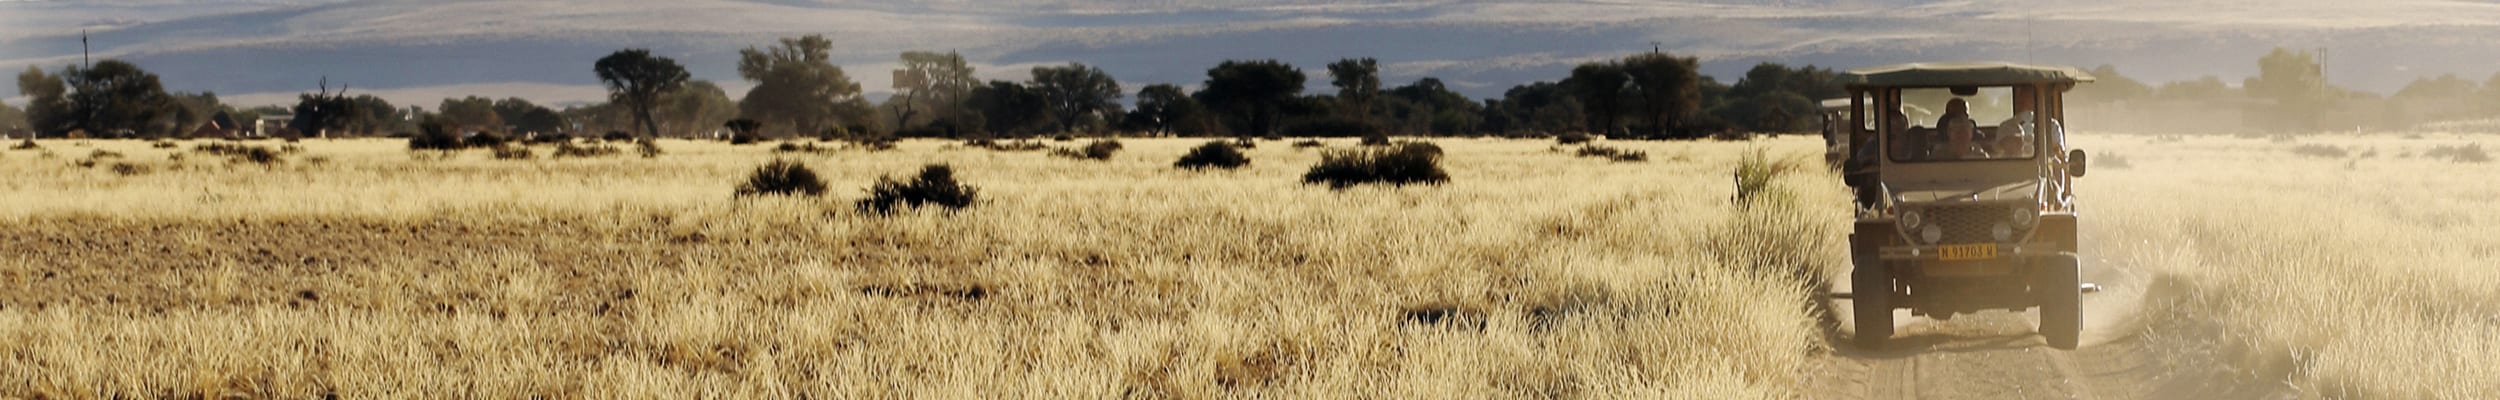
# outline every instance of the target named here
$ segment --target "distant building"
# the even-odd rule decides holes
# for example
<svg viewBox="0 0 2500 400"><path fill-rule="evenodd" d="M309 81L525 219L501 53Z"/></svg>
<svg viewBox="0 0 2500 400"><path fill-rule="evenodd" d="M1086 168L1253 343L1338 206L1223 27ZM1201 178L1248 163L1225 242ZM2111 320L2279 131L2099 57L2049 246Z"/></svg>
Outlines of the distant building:
<svg viewBox="0 0 2500 400"><path fill-rule="evenodd" d="M288 126L293 119L293 114L262 114L254 124L254 128L250 131L251 136L260 137L269 137L282 136L288 132Z"/></svg>
<svg viewBox="0 0 2500 400"><path fill-rule="evenodd" d="M233 138L235 129L224 125L232 122L227 122L222 124L218 121L212 120L202 124L188 135L192 138Z"/></svg>

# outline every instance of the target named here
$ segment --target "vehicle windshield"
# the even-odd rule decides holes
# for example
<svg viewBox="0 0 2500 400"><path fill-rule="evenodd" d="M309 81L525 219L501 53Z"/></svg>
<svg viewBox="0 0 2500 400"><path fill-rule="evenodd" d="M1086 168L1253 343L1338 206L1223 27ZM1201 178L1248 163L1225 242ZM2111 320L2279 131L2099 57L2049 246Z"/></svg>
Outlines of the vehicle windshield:
<svg viewBox="0 0 2500 400"><path fill-rule="evenodd" d="M1964 87L1960 96L1952 88L1907 88L1900 91L1900 111L1890 116L1893 129L1888 130L1891 157L1897 162L2031 159L2034 155L2038 129L2033 122L2035 107L2011 87Z"/></svg>

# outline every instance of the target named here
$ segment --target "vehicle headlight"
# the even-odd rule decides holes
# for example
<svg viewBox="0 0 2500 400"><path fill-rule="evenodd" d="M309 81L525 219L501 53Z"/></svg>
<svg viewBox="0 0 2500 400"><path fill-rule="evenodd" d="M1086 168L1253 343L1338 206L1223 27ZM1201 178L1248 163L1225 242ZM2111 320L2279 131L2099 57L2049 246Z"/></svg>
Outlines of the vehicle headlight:
<svg viewBox="0 0 2500 400"><path fill-rule="evenodd" d="M1914 209L1902 212L1899 218L1899 222L1906 228L1916 228L1922 225L1923 221L1923 214L1919 211Z"/></svg>
<svg viewBox="0 0 2500 400"><path fill-rule="evenodd" d="M1942 232L1940 227L1931 225L1920 228L1920 233L1921 239L1930 244L1938 243L1942 238Z"/></svg>
<svg viewBox="0 0 2500 400"><path fill-rule="evenodd" d="M2011 208L2011 220L2015 227L2028 227L2038 219L2038 212L2035 206L2027 205L2019 205Z"/></svg>
<svg viewBox="0 0 2500 400"><path fill-rule="evenodd" d="M1994 239L1999 242L2006 242L2012 240L2013 230L2010 226L2003 223L1998 223L1992 227L1991 234Z"/></svg>

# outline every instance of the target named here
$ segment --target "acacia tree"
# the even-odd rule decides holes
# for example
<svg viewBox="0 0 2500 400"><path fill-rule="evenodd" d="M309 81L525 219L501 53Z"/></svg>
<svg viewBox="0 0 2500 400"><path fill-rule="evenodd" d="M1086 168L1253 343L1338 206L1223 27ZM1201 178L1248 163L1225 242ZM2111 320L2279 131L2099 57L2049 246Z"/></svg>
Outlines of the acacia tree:
<svg viewBox="0 0 2500 400"><path fill-rule="evenodd" d="M1124 96L1120 87L1112 77L1101 69L1076 63L1058 67L1043 66L1033 68L1029 87L1041 97L1057 121L1061 132L1073 132L1083 116L1111 109L1116 106L1116 102Z"/></svg>
<svg viewBox="0 0 2500 400"><path fill-rule="evenodd" d="M1299 96L1307 78L1299 69L1272 59L1256 61L1228 60L1209 70L1204 89L1196 94L1200 102L1231 116L1244 128L1236 132L1243 137L1263 136L1273 132L1282 107Z"/></svg>
<svg viewBox="0 0 2500 400"><path fill-rule="evenodd" d="M1136 106L1125 119L1132 127L1146 131L1152 135L1192 135L1204 133L1205 129L1199 123L1204 107L1175 84L1153 84L1145 87L1138 92Z"/></svg>
<svg viewBox="0 0 2500 400"><path fill-rule="evenodd" d="M741 51L738 69L742 77L757 84L739 104L744 118L755 119L769 126L788 126L800 134L814 134L843 122L866 123L871 110L860 94L862 88L829 60L832 42L820 35L808 35L803 37L781 39L779 45L768 49L748 48Z"/></svg>
<svg viewBox="0 0 2500 400"><path fill-rule="evenodd" d="M643 127L647 136L658 137L658 127L652 112L661 97L683 86L691 75L680 65L670 58L653 56L647 49L622 49L596 61L594 68L599 77L608 87L612 102L624 105L630 109L636 122Z"/></svg>
<svg viewBox="0 0 2500 400"><path fill-rule="evenodd" d="M1640 101L1637 110L1641 117L1648 119L1648 135L1653 138L1662 136L1670 129L1675 127L1699 108L1699 78L1696 59L1692 57L1676 57L1663 53L1652 52L1627 57L1622 64L1632 84L1632 90Z"/></svg>
<svg viewBox="0 0 2500 400"><path fill-rule="evenodd" d="M1038 92L1018 83L1006 81L991 81L988 85L974 89L968 98L967 104L980 114L989 134L1013 137L1019 137L1033 126L1043 123L1050 115L1048 100Z"/></svg>
<svg viewBox="0 0 2500 400"><path fill-rule="evenodd" d="M1338 88L1337 99L1339 104L1347 106L1344 110L1353 118L1366 121L1373 117L1372 107L1381 90L1381 81L1378 75L1377 61L1372 58L1346 58L1330 64L1327 67L1332 79L1332 85Z"/></svg>
<svg viewBox="0 0 2500 400"><path fill-rule="evenodd" d="M943 118L958 113L965 99L973 89L981 84L973 75L974 69L962 56L954 52L941 53L922 51L908 51L901 54L903 69L897 71L900 98L892 101L897 128L908 128L922 111L929 111Z"/></svg>
<svg viewBox="0 0 2500 400"><path fill-rule="evenodd" d="M1623 66L1613 61L1585 63L1575 68L1562 83L1581 104L1588 119L1588 127L1600 135L1609 135L1615 133L1618 126L1620 113L1625 107L1626 99L1625 92L1629 89L1630 78L1624 71Z"/></svg>
<svg viewBox="0 0 2500 400"><path fill-rule="evenodd" d="M69 66L60 75L46 75L33 68L19 76L21 91L33 98L28 113L36 119L37 129L57 133L80 129L93 134L111 134L123 131L145 134L160 134L162 130L149 129L161 119L177 115L181 106L164 90L157 76L125 61L106 59L89 67Z"/></svg>

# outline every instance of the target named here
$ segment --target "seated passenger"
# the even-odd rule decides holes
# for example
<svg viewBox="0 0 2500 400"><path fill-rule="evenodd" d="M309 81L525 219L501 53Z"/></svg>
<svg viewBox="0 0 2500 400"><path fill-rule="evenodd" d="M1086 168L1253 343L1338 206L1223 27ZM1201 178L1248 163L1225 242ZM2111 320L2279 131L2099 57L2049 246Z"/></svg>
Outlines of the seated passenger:
<svg viewBox="0 0 2500 400"><path fill-rule="evenodd" d="M1980 148L1974 139L1976 132L1975 122L1969 118L1967 101L1957 98L1947 102L1945 114L1938 120L1938 126L1945 134L1944 147L1937 156L1946 158L1957 159L1988 158L1988 154Z"/></svg>
<svg viewBox="0 0 2500 400"><path fill-rule="evenodd" d="M2031 122L2033 115L2030 111L2022 111L1996 126L1990 153L2008 157L2028 157L2032 152L2031 146L2034 139L2033 126Z"/></svg>

